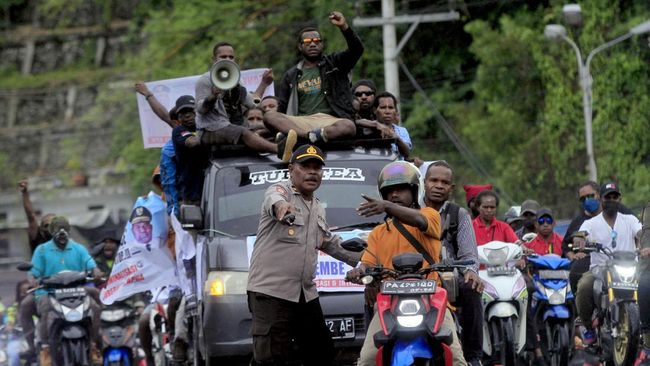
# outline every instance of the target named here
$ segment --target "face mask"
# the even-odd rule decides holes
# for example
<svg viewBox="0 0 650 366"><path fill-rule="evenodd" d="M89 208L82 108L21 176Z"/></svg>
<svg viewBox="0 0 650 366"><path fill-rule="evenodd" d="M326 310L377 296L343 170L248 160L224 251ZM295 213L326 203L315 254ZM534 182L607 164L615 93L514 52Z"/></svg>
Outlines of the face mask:
<svg viewBox="0 0 650 366"><path fill-rule="evenodd" d="M591 214L595 213L598 209L600 203L598 199L592 198L586 198L582 204L585 211Z"/></svg>
<svg viewBox="0 0 650 366"><path fill-rule="evenodd" d="M606 215L611 217L615 216L618 210L618 202L614 201L604 201L603 204L603 210Z"/></svg>

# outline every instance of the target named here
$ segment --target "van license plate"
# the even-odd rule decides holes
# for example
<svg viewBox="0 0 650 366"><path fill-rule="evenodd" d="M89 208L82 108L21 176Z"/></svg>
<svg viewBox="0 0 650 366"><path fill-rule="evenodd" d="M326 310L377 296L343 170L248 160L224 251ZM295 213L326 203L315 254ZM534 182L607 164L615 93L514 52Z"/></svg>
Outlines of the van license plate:
<svg viewBox="0 0 650 366"><path fill-rule="evenodd" d="M354 319L350 317L344 318L329 318L324 320L331 333L333 339L345 339L354 338L355 336Z"/></svg>

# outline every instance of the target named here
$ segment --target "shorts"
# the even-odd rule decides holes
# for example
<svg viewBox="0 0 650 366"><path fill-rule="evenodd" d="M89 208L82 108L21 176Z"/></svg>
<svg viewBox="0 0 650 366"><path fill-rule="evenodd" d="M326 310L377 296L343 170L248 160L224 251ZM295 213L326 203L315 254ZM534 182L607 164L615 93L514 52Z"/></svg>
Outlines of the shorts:
<svg viewBox="0 0 650 366"><path fill-rule="evenodd" d="M343 118L334 117L330 115L323 113L317 113L312 115L294 116L286 115L286 117L294 123L298 129L309 131L319 128L323 128L332 125Z"/></svg>
<svg viewBox="0 0 650 366"><path fill-rule="evenodd" d="M200 141L201 145L233 145L238 144L240 139L246 128L238 125L230 124L223 127L219 128L215 131L205 130L199 130L198 134Z"/></svg>

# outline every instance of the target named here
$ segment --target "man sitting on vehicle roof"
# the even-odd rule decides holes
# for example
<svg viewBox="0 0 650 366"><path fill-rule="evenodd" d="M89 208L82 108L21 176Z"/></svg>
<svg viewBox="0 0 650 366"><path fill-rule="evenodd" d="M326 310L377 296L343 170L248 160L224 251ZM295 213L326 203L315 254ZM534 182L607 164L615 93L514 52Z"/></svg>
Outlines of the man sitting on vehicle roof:
<svg viewBox="0 0 650 366"><path fill-rule="evenodd" d="M330 22L340 29L348 45L348 49L328 55L323 55L324 46L320 32L314 28L304 28L299 33L299 49L303 58L300 62L285 73L278 89L278 112L267 112L264 117L265 123L270 130L286 134L291 130L295 130L299 136L313 143L355 136L356 128L352 120L354 112L350 87L349 73L363 54L364 47L357 34L349 27L343 14L334 10L329 15Z"/></svg>
<svg viewBox="0 0 650 366"><path fill-rule="evenodd" d="M392 145L393 151L399 154L401 160L407 159L413 146L407 129L398 125L399 121L398 111L397 107L398 103L397 98L392 94L388 92L383 92L376 96L374 100L374 113L377 119L376 121L371 121L362 119L356 121L358 126L374 129L380 133L382 138L396 139Z"/></svg>

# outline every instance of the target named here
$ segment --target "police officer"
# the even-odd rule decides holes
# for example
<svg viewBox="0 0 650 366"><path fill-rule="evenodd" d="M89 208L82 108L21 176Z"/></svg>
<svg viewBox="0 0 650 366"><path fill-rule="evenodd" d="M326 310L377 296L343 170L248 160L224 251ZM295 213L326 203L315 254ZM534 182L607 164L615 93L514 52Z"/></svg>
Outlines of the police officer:
<svg viewBox="0 0 650 366"><path fill-rule="evenodd" d="M325 218L325 209L314 195L322 181L322 168L325 163L323 152L317 146L303 145L292 154L288 168L290 179L270 186L265 193L255 246L252 255L248 283L248 303L253 317L252 328L254 360L257 365L283 365L295 360L290 357L293 339L298 347L298 361L306 365L331 365L334 358L334 348L330 333L325 323L314 280L319 249L355 267L358 262L360 254L348 252L340 247L341 238L331 233Z"/></svg>

